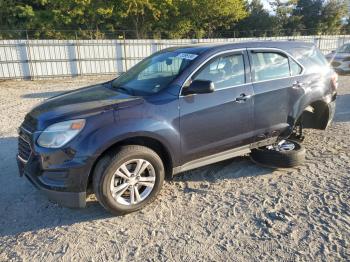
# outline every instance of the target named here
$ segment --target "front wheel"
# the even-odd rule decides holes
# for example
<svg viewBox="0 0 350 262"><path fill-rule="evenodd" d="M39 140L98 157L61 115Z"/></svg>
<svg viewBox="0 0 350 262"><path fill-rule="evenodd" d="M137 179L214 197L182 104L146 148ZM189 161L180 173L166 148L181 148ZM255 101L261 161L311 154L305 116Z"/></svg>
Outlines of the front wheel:
<svg viewBox="0 0 350 262"><path fill-rule="evenodd" d="M95 194L98 200L103 207L113 214L120 215L136 211L142 208L154 200L161 189L164 179L164 167L161 159L154 151L144 146L132 145L121 147L119 151L113 156L106 156L99 161L95 169L93 180L93 185Z"/></svg>

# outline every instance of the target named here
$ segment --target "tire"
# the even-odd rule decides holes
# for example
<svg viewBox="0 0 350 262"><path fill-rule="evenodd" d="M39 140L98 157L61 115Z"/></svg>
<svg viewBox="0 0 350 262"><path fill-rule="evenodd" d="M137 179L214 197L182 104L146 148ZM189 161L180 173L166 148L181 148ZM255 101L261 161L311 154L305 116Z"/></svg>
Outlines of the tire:
<svg viewBox="0 0 350 262"><path fill-rule="evenodd" d="M304 147L298 142L294 140L286 139L288 143L294 144L294 149L287 151L280 151L273 149L269 149L266 147L255 149L252 150L250 157L252 161L265 166L276 168L287 168L297 166L301 164L305 161L305 155L306 151Z"/></svg>
<svg viewBox="0 0 350 262"><path fill-rule="evenodd" d="M163 163L157 153L147 147L135 145L122 146L114 155L108 155L104 157L97 163L93 176L93 186L94 192L98 201L106 210L115 215L122 215L139 210L148 204L154 201L162 187L165 175ZM144 169L143 173L138 176L137 167L140 166L140 172ZM118 196L122 191L122 195ZM127 167L126 172L124 167ZM152 184L154 186L148 186Z"/></svg>

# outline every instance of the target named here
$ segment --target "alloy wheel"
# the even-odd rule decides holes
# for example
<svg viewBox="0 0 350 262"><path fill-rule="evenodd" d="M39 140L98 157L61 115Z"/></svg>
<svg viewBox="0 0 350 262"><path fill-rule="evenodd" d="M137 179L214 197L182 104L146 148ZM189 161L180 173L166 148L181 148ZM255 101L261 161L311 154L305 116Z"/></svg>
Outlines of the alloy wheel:
<svg viewBox="0 0 350 262"><path fill-rule="evenodd" d="M151 163L144 159L133 159L124 163L117 169L112 178L110 186L110 191L115 201L120 204L125 205L135 205L143 201L150 195L155 184L156 179L156 175L155 170Z"/></svg>

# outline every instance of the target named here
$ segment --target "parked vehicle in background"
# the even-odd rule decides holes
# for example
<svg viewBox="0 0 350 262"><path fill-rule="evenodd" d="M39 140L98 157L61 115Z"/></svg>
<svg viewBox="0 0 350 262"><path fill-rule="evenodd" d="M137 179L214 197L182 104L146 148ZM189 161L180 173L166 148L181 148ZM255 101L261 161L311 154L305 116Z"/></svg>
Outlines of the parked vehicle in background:
<svg viewBox="0 0 350 262"><path fill-rule="evenodd" d="M254 161L263 162L270 161L273 166L292 166L300 163L303 157L303 148L295 139L303 139L302 128L326 129L334 115L337 84L337 75L317 48L311 44L300 42L248 42L244 43L199 45L169 48L156 53L142 61L118 78L108 82L80 89L48 99L30 111L19 129L18 163L21 175L25 176L52 199L66 206L85 207L87 189L92 188L102 206L114 214L123 214L135 211L154 200L161 188L165 177L240 155L251 153Z"/></svg>
<svg viewBox="0 0 350 262"><path fill-rule="evenodd" d="M337 49L326 55L326 57L329 62L337 73L342 74L349 74L350 72L350 43L346 43Z"/></svg>

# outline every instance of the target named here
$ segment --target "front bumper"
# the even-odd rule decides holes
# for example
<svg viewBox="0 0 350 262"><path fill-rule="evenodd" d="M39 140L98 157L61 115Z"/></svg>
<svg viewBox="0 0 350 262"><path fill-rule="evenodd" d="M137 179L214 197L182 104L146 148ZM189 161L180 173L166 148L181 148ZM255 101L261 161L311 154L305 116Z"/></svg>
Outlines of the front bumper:
<svg viewBox="0 0 350 262"><path fill-rule="evenodd" d="M51 172L40 172L36 173L35 170L38 171L35 163L30 163L28 167L28 163L24 162L21 158L17 156L17 162L21 176L23 175L38 189L51 200L61 205L66 207L77 208L82 208L86 206L86 191L80 192L70 192L68 186L62 187L57 184L65 184L66 182L62 177L63 172L53 172L49 175L47 174ZM54 179L50 182L48 176L52 176L56 174L59 176L59 179Z"/></svg>
<svg viewBox="0 0 350 262"><path fill-rule="evenodd" d="M86 190L90 171L93 163L93 159L89 157L80 157L69 148L61 149L48 149L37 147L33 141L36 141L35 133L32 134L20 129L19 134L19 155L16 157L20 175L25 177L37 188L42 192L51 200L63 206L75 208L81 208L86 206ZM28 157L22 157L23 146L20 142L26 141L29 149L30 147L30 154L26 155Z"/></svg>

